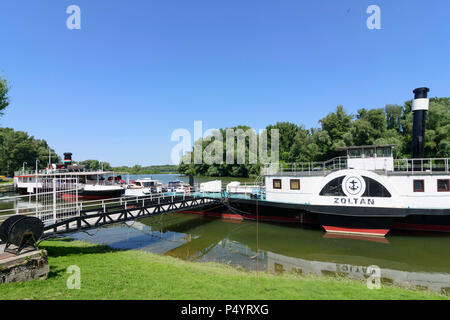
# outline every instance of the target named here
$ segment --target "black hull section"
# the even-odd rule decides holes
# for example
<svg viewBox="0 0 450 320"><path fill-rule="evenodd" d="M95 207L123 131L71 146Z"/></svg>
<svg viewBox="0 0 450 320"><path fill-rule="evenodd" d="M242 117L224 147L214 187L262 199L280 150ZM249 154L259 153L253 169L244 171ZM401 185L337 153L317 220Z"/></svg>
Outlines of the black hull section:
<svg viewBox="0 0 450 320"><path fill-rule="evenodd" d="M15 188L15 191L21 195L26 195L30 194L27 189L28 188Z"/></svg>
<svg viewBox="0 0 450 320"><path fill-rule="evenodd" d="M394 219L391 229L395 230L422 231L433 232L450 232L450 215L411 215L413 216L408 216L402 219Z"/></svg>
<svg viewBox="0 0 450 320"><path fill-rule="evenodd" d="M229 211L234 214L239 214L245 219L271 222L294 223L315 224L319 224L318 215L306 210L306 206L302 205L253 200L241 199L229 199L226 203Z"/></svg>
<svg viewBox="0 0 450 320"><path fill-rule="evenodd" d="M252 199L229 199L226 203L230 213L241 215L244 219L274 222L283 222L317 224L322 226L328 232L335 233L362 234L372 236L383 236L388 233L390 229L399 230L412 230L446 232L450 232L450 209L414 209L392 208L359 207L345 206L315 206L272 202L266 201L259 201Z"/></svg>
<svg viewBox="0 0 450 320"><path fill-rule="evenodd" d="M86 191L84 190L79 193L79 197L88 198L102 197L103 198L118 198L122 196L124 194L125 190L120 190L100 191Z"/></svg>
<svg viewBox="0 0 450 320"><path fill-rule="evenodd" d="M124 194L125 190L123 189L121 190L110 190L92 191L80 190L78 193L78 198L83 199L90 200L105 199L114 198L118 198L122 196ZM63 192L62 196L65 197L74 197L74 194L64 194Z"/></svg>

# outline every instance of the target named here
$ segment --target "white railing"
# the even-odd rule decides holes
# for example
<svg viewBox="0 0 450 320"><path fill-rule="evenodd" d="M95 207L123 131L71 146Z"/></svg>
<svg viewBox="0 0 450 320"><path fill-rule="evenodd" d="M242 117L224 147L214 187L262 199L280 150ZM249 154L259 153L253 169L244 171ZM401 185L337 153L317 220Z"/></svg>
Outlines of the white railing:
<svg viewBox="0 0 450 320"><path fill-rule="evenodd" d="M348 169L347 161L347 157L338 157L327 161L321 162L288 163L272 163L264 164L262 171L262 175L268 175L296 173L303 173L312 174L317 173L324 174L335 170ZM450 173L449 158L422 158L418 159L393 159L394 166L393 168L394 172L405 172L409 173L418 172L435 172ZM376 159L374 158L363 158L366 159Z"/></svg>
<svg viewBox="0 0 450 320"><path fill-rule="evenodd" d="M84 169L80 171L70 171L67 169L39 169L38 171L38 175L71 175L79 173L86 173L112 175L124 175L129 174L126 172L118 172L98 170ZM19 171L15 171L14 174L16 176L35 176L36 174L36 170L21 170Z"/></svg>
<svg viewBox="0 0 450 320"><path fill-rule="evenodd" d="M106 212L108 207L117 206L123 206L127 207L128 203L142 203L143 206L147 200L156 201L161 204L163 200L169 200L173 202L175 198L182 196L184 201L188 195L190 200L204 197L208 197L208 193L199 192L192 188L193 189L189 192L174 194L161 193L142 196L128 196L99 200L90 200L81 202L78 202L78 206L73 211L73 216L79 215L81 211L84 211L97 209ZM0 199L0 201L15 201L26 198L26 200L21 202L24 204L28 203L29 206L21 207L16 206L15 208L5 209L0 210L0 222L6 220L7 218L18 214L23 215L28 215L44 217L47 216L54 215L58 216L60 212L65 212L66 208L62 205L52 209L40 210L40 205L31 200L31 195L26 195L24 196L4 197ZM65 215L63 220L70 217Z"/></svg>
<svg viewBox="0 0 450 320"><path fill-rule="evenodd" d="M328 172L347 168L347 157L337 157L327 161L315 162L286 163L274 163L264 164L264 167L262 169L262 175L270 175L284 173L308 173L310 174L315 173Z"/></svg>
<svg viewBox="0 0 450 320"><path fill-rule="evenodd" d="M394 160L394 171L397 172L437 172L448 173L450 172L449 167L450 158L422 158L418 159L398 159Z"/></svg>

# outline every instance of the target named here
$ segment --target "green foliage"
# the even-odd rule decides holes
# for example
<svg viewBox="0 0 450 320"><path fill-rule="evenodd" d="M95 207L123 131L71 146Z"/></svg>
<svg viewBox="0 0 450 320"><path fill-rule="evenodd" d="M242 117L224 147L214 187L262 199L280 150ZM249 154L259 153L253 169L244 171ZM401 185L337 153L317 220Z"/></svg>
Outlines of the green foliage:
<svg viewBox="0 0 450 320"><path fill-rule="evenodd" d="M0 128L0 174L8 176L13 176L14 172L22 169L24 161L28 169L35 169L35 162L38 158L38 166L41 170L47 166L49 158L49 148L52 162L60 161L60 159L52 148L51 150L45 140L36 139L32 136L29 136L26 132L16 131L10 128Z"/></svg>
<svg viewBox="0 0 450 320"><path fill-rule="evenodd" d="M84 165L86 169L91 170L99 170L103 168L103 170L108 171L112 170L112 168L108 162L101 162L97 160L83 160L85 161L78 162L78 164L83 165Z"/></svg>
<svg viewBox="0 0 450 320"><path fill-rule="evenodd" d="M278 129L280 137L279 146L279 162L303 162L328 160L341 154L334 150L340 147L360 145L395 145L394 154L396 158L409 158L411 151L411 140L413 118L411 109L413 101L409 100L403 106L388 104L384 108L372 109L360 108L355 116L346 113L342 106L337 106L336 111L319 120L320 128L305 129L303 125L298 125L291 122L281 122L265 127L268 134L268 148L270 149L270 135L271 129ZM431 98L426 127L425 157L450 157L450 98ZM244 165L238 165L235 158L235 164L188 164L182 163L177 167L181 173L205 176L253 177L259 175L262 163L249 164L248 158L250 151L246 144L246 161ZM223 160L226 161L226 141L223 143ZM188 153L183 158L194 160L192 153ZM202 146L203 151L211 142L203 141ZM249 129L245 126L239 126L231 129ZM225 129L220 129L225 140ZM258 135L258 141L262 138ZM236 152L236 142L234 148Z"/></svg>
<svg viewBox="0 0 450 320"><path fill-rule="evenodd" d="M164 173L177 172L177 166L173 165L159 165L147 166L143 167L139 165L135 165L132 167L124 166L114 167L110 167L109 163L105 163L108 165L108 168L104 167L104 170L112 170L116 172L126 172L130 174L155 174Z"/></svg>
<svg viewBox="0 0 450 320"><path fill-rule="evenodd" d="M0 77L0 116L3 115L3 112L2 112L9 104L8 92L9 90L8 84L6 80Z"/></svg>

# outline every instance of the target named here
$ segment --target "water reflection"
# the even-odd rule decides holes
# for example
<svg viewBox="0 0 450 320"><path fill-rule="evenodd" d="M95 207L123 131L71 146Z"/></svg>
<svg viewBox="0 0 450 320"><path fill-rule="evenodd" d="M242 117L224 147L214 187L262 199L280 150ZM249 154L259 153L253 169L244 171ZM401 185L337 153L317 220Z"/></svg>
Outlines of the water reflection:
<svg viewBox="0 0 450 320"><path fill-rule="evenodd" d="M98 229L92 237L84 233L74 234L76 239L105 244L122 249L138 249L198 262L214 261L243 267L250 270L258 269L276 273L285 272L310 273L320 275L346 275L353 278L363 279L367 277L366 267L377 264L381 269L382 282L430 289L441 292L450 291L450 253L447 249L450 245L450 237L444 234L427 235L391 234L387 240L336 236L326 235L322 230L262 223L258 223L258 236L256 232L256 223L244 221L240 222L220 220L185 214L171 214L157 217L144 219L124 225Z"/></svg>

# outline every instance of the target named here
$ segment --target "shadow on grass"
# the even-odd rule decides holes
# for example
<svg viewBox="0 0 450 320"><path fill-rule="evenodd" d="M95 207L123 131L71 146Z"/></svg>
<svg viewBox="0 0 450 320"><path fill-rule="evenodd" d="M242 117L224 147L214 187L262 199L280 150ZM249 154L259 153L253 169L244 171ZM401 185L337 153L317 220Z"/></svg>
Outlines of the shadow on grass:
<svg viewBox="0 0 450 320"><path fill-rule="evenodd" d="M54 278L61 277L65 274L66 274L67 269L57 269L54 267L50 266L50 270L47 277L49 279Z"/></svg>
<svg viewBox="0 0 450 320"><path fill-rule="evenodd" d="M75 244L72 244L73 240L74 239L66 238L64 239L49 239L39 245L39 248L44 249L47 251L49 257L56 257L76 255L96 254L100 254L117 252L122 250L112 248L104 245L97 245L79 246ZM52 242L55 243L53 246Z"/></svg>

